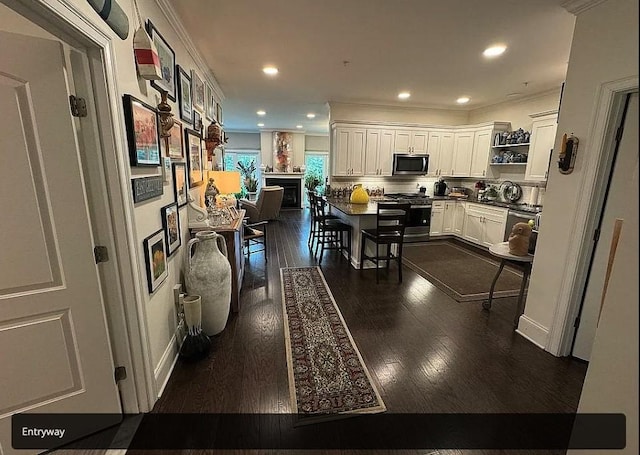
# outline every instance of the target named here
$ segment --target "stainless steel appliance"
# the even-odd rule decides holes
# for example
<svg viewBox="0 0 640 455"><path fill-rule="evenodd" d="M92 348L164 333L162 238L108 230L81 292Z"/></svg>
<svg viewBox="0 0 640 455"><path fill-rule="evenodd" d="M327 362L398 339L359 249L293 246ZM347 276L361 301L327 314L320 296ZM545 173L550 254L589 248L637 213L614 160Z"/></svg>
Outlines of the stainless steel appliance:
<svg viewBox="0 0 640 455"><path fill-rule="evenodd" d="M530 220L535 220L529 245L529 253L533 254L536 246L541 214L542 206L534 206L526 204L508 204L509 209L505 228L504 241L508 241L513 225L519 222L527 223Z"/></svg>
<svg viewBox="0 0 640 455"><path fill-rule="evenodd" d="M429 241L429 239L432 202L431 198L421 193L397 193L395 194L389 194L385 195L387 200L403 203L410 203L411 207L409 213L409 217L404 236L404 242L409 243Z"/></svg>
<svg viewBox="0 0 640 455"><path fill-rule="evenodd" d="M395 153L393 156L393 162L392 175L425 175L428 170L429 155L425 154L403 154Z"/></svg>
<svg viewBox="0 0 640 455"><path fill-rule="evenodd" d="M440 179L434 183L434 196L445 196L447 188L447 184L446 183L443 179Z"/></svg>

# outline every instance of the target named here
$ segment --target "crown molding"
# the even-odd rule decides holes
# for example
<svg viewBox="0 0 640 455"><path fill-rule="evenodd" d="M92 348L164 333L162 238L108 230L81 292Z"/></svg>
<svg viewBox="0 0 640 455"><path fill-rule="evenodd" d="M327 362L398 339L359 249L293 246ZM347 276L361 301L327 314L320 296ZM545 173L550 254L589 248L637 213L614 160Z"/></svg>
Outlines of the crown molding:
<svg viewBox="0 0 640 455"><path fill-rule="evenodd" d="M607 0L562 0L560 4L565 9L569 12L575 15L578 15L591 8L597 5L606 1Z"/></svg>
<svg viewBox="0 0 640 455"><path fill-rule="evenodd" d="M158 7L174 30L192 58L199 67L207 70L204 76L206 80L210 83L217 98L221 101L226 98L211 69L198 50L169 0L155 0Z"/></svg>

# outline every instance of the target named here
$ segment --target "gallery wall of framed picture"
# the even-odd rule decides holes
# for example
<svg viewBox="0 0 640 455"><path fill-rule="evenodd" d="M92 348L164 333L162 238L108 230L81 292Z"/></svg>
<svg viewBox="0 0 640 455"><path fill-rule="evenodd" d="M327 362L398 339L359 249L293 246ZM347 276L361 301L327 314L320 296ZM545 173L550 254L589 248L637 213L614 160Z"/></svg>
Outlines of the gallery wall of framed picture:
<svg viewBox="0 0 640 455"><path fill-rule="evenodd" d="M164 35L150 19L144 25L158 51L162 79L149 81L152 90L135 96L130 94L124 95L123 100L131 174L133 204L142 204L163 202L159 208L160 224L153 223L152 230L161 224L162 228L152 233L142 240L146 268L148 293L153 294L167 279L169 262L180 248L183 235L179 212L188 205L189 191L204 184L208 167L208 154L203 142L203 136L210 121L222 122L222 109L216 92L205 71L191 63L182 62L174 50L171 40L175 39L175 33L166 30ZM163 91L167 91L167 97L172 103L173 124L167 137L162 137L159 111L156 106ZM167 200L163 187L170 188L169 196L173 201Z"/></svg>

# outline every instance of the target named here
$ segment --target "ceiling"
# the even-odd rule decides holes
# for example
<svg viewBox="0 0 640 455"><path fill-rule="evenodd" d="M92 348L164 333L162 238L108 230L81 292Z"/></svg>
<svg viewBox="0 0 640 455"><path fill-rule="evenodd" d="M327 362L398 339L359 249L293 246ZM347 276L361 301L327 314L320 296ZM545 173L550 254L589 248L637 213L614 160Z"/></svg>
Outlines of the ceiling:
<svg viewBox="0 0 640 455"><path fill-rule="evenodd" d="M264 123L264 128L294 130L300 124L307 133L328 133L328 101L366 104L457 109L472 109L560 87L565 76L575 17L560 6L560 0L300 0L180 0L172 3L193 41L211 68L225 95L224 110L225 129L231 131L259 131L258 122ZM507 52L489 60L481 54L485 48L496 43L508 45ZM262 66L272 64L279 68L279 74L272 78L262 73ZM411 98L403 102L396 97L403 89L411 93ZM462 95L472 100L463 107L454 102ZM318 114L312 121L305 116L310 111ZM256 116L257 110L266 110L266 117Z"/></svg>

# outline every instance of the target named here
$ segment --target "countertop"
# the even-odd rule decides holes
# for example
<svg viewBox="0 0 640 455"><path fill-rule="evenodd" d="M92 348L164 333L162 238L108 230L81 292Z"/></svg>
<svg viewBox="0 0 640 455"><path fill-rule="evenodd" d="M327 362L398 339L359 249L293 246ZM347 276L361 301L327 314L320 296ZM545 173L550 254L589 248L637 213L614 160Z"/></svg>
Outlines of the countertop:
<svg viewBox="0 0 640 455"><path fill-rule="evenodd" d="M382 198L374 199L372 198L368 204L351 204L347 199L328 199L327 201L331 206L347 215L355 216L372 215L376 215L377 211L377 202L392 202L395 200ZM464 199L460 198L445 196L437 196L432 198L433 201L452 200L460 200L463 202L468 202L494 206L521 211L533 214L542 211L542 206L535 207L524 204L511 204L506 202L496 201L485 201L469 198Z"/></svg>

